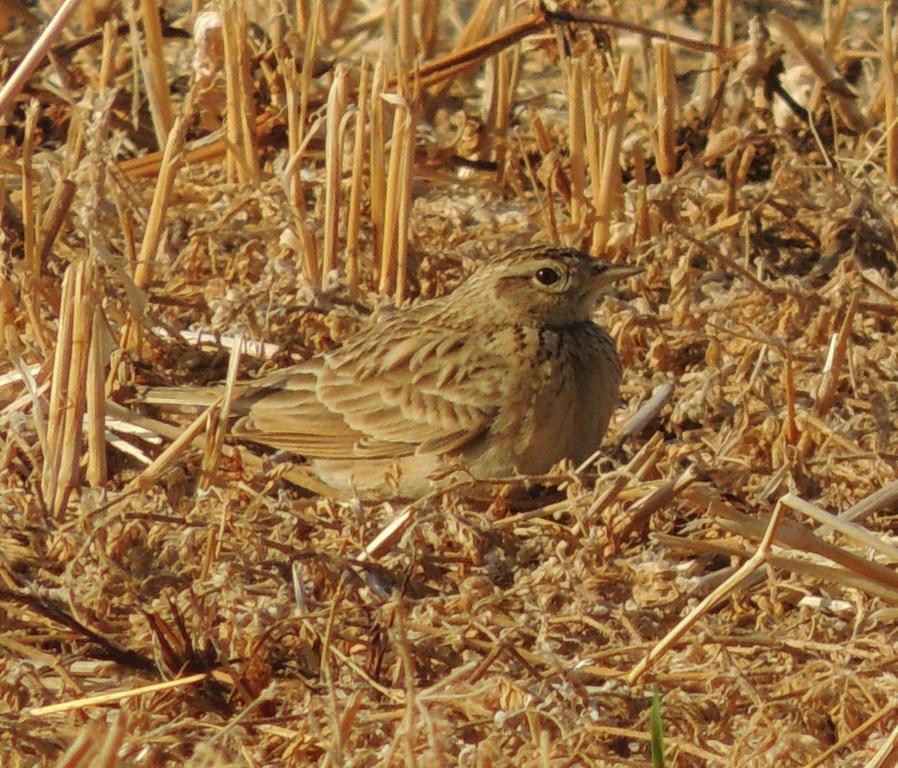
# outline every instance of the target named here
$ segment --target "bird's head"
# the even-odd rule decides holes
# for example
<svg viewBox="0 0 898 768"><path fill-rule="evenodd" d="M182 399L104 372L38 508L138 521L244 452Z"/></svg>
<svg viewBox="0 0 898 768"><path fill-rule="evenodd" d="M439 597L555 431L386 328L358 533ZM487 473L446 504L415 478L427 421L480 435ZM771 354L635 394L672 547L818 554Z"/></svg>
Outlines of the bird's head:
<svg viewBox="0 0 898 768"><path fill-rule="evenodd" d="M609 264L573 248L542 245L516 250L487 263L470 276L458 290L463 291L465 300L476 303L479 311L500 319L506 315L510 318L527 317L540 324L551 326L561 326L589 320L601 291L612 283L642 271L641 267Z"/></svg>

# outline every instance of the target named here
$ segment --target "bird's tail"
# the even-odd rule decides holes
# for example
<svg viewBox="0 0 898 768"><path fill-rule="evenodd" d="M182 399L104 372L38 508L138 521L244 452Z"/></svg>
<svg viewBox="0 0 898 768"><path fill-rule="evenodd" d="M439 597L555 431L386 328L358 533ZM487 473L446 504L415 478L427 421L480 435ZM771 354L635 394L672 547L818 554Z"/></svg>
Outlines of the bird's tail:
<svg viewBox="0 0 898 768"><path fill-rule="evenodd" d="M140 397L141 401L150 404L174 407L194 408L201 407L207 407L224 394L224 386L198 387L180 386L178 387L156 387L145 390Z"/></svg>

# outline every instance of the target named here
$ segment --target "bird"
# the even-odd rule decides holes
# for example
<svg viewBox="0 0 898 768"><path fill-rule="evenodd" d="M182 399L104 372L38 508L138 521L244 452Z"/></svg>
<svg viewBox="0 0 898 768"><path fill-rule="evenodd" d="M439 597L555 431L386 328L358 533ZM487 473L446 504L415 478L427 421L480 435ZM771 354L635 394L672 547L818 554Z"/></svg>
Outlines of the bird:
<svg viewBox="0 0 898 768"><path fill-rule="evenodd" d="M407 308L374 316L337 349L256 380L237 384L230 412L239 416L229 432L238 439L270 446L303 457L319 480L342 495L371 500L417 498L434 490L434 478L451 476L454 470L478 479L544 474L563 458L580 464L598 449L618 402L622 368L614 341L592 318L600 294L611 284L643 271L640 267L607 263L571 247L536 245L512 250L486 262L449 294L416 302ZM216 389L175 387L150 390L144 400L166 405L197 405L212 402Z"/></svg>

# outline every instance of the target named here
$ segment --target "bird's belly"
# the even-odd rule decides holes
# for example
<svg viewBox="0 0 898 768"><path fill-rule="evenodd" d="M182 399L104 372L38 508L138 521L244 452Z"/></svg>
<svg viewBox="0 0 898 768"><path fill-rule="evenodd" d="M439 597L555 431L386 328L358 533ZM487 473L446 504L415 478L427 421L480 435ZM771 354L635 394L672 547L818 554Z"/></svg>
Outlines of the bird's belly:
<svg viewBox="0 0 898 768"><path fill-rule="evenodd" d="M549 380L534 397L529 408L518 410L519 426L510 432L517 437L508 443L507 460L517 472L525 474L543 474L560 460L565 459L578 463L586 459L599 448L618 398L618 380L597 375L595 371L585 371L573 368Z"/></svg>
<svg viewBox="0 0 898 768"><path fill-rule="evenodd" d="M569 459L575 462L582 461L598 448L605 431L606 421L601 416L594 400L575 403L557 401L537 410L533 420L541 425L529 441L525 443L517 461L517 471L527 474L537 474L545 472L561 459Z"/></svg>
<svg viewBox="0 0 898 768"><path fill-rule="evenodd" d="M318 478L348 498L357 497L367 500L382 500L392 498L413 498L422 496L434 489L431 479L446 463L440 457L433 455L415 455L397 458L394 462L341 459L314 459L310 462Z"/></svg>

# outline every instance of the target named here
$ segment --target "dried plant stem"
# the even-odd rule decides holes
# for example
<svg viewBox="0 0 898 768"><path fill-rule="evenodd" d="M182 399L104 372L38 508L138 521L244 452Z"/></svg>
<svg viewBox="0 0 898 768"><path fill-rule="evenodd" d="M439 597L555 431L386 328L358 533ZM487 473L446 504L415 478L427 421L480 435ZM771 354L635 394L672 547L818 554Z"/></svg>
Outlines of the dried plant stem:
<svg viewBox="0 0 898 768"><path fill-rule="evenodd" d="M781 498L781 502L792 509L805 515L827 529L836 530L847 538L855 541L863 547L868 548L882 555L890 562L898 562L898 549L858 524L845 520L838 516L830 514L821 508L792 493L788 493Z"/></svg>
<svg viewBox="0 0 898 768"><path fill-rule="evenodd" d="M632 162L634 178L637 186L634 228L634 241L638 243L646 241L651 235L651 219L649 213L647 178L645 162L645 154L642 144L638 142L634 142L632 150Z"/></svg>
<svg viewBox="0 0 898 768"><path fill-rule="evenodd" d="M39 112L39 105L37 101L31 101L26 110L24 137L22 149L22 212L25 259L26 272L32 281L38 280L41 272L40 264L37 259L37 251L34 237L38 227L34 185L34 174L32 164L34 148L34 134Z"/></svg>
<svg viewBox="0 0 898 768"><path fill-rule="evenodd" d="M421 48L420 53L424 59L431 59L438 45L439 33L440 9L441 5L440 0L421 0L419 14L419 40Z"/></svg>
<svg viewBox="0 0 898 768"><path fill-rule="evenodd" d="M450 54L437 60L441 62L449 60L454 62L456 57L482 38L495 17L495 0L481 0L470 16L466 26L459 36ZM450 65L452 72L450 76L442 80L440 86L432 93L428 103L428 113L437 105L444 103L445 97L457 76L465 70L455 68ZM418 76L426 76L428 72L420 71Z"/></svg>
<svg viewBox="0 0 898 768"><path fill-rule="evenodd" d="M178 436L159 456L125 487L123 491L125 495L137 490L148 487L166 470L177 461L182 454L190 447L195 439L206 430L209 419L213 412L217 412L223 397L219 397L185 428L181 430Z"/></svg>
<svg viewBox="0 0 898 768"><path fill-rule="evenodd" d="M90 339L87 375L87 417L86 421L88 444L86 478L91 487L101 487L105 485L107 478L105 427L105 384L103 347L102 342L104 329L100 305L96 304L93 309L92 328Z"/></svg>
<svg viewBox="0 0 898 768"><path fill-rule="evenodd" d="M145 291L149 286L152 279L153 266L160 244L163 240L165 216L170 203L176 175L181 165L180 155L183 145L187 122L184 116L177 119L168 137L149 215L133 277L136 287ZM120 346L124 349L130 348L138 339L142 316L142 307L132 307L131 316L124 329ZM189 115L189 100L185 105L185 113Z"/></svg>
<svg viewBox="0 0 898 768"><path fill-rule="evenodd" d="M882 75L884 87L886 144L887 155L886 164L887 176L890 186L898 185L898 110L896 106L895 61L892 38L893 24L891 3L885 2L883 6L882 67Z"/></svg>
<svg viewBox="0 0 898 768"><path fill-rule="evenodd" d="M299 250L302 261L302 269L308 281L315 287L321 288L321 272L318 260L317 242L306 223L306 205L302 180L300 172L300 164L305 144L302 140L303 129L301 119L300 106L296 95L301 92L301 76L296 73L293 62L284 59L281 63L281 70L288 86L286 90L288 139L290 159L286 173L288 180L289 198L293 214L294 225L299 241Z"/></svg>
<svg viewBox="0 0 898 768"><path fill-rule="evenodd" d="M728 26L732 17L731 0L712 0L712 44L724 48L728 35ZM708 104L713 102L715 95L721 92L725 75L725 71L710 54L706 59L706 67L710 69L711 76L708 82L708 92L706 96ZM712 132L716 132L720 127L723 116L723 111L719 109L712 114L710 127Z"/></svg>
<svg viewBox="0 0 898 768"><path fill-rule="evenodd" d="M217 413L214 423L214 429L208 429L206 447L203 458L203 476L201 480L201 488L209 488L214 480L214 474L221 458L225 435L228 431L231 409L234 398L235 388L241 355L244 347L244 340L241 335L231 350L224 391L221 400L220 408L212 413Z"/></svg>
<svg viewBox="0 0 898 768"><path fill-rule="evenodd" d="M578 231L583 220L586 207L585 194L586 175L585 156L586 135L585 122L588 119L583 96L584 70L584 57L578 57L569 62L567 69L568 101L568 134L570 165L570 182L571 188L570 209L571 227L574 232Z"/></svg>
<svg viewBox="0 0 898 768"><path fill-rule="evenodd" d="M624 20L617 17L593 12L588 10L580 10L570 11L560 8L543 11L544 22L585 24L623 30L654 39L662 39L676 45L725 57L731 54L730 50L719 45L689 38L663 31L659 31L644 25Z"/></svg>
<svg viewBox="0 0 898 768"><path fill-rule="evenodd" d="M596 497L582 517L572 528L572 535L581 535L586 527L603 518L608 507L616 501L620 494L633 477L639 477L646 467L654 467L657 462L663 439L660 433L656 432L639 450L625 467L621 468L609 481L605 490ZM587 462L577 469L582 472ZM596 459L592 458L587 463L592 463Z"/></svg>
<svg viewBox="0 0 898 768"><path fill-rule="evenodd" d="M831 56L837 49L841 43L847 15L853 0L839 0L838 7L834 20L831 13L825 21L824 27L825 47L826 53Z"/></svg>
<svg viewBox="0 0 898 768"><path fill-rule="evenodd" d="M676 84L674 78L674 69L671 59L671 50L669 44L665 42L655 44L655 65L658 120L656 165L663 180L671 178L676 172L676 150L675 123L677 104Z"/></svg>
<svg viewBox="0 0 898 768"><path fill-rule="evenodd" d="M399 79L400 83L405 80L406 73L410 72L414 65L415 55L415 42L413 12L413 0L399 0L398 7L397 40L398 68Z"/></svg>
<svg viewBox="0 0 898 768"><path fill-rule="evenodd" d="M809 763L805 764L802 768L818 768L818 766L827 765L831 759L859 736L872 729L892 714L898 706L898 702L890 701L854 729L843 736ZM891 759L887 762L879 762L879 757L888 758L892 755L898 732L894 727L888 737L883 740L882 747L877 754L872 757L870 761L865 763L864 768L882 768L895 763Z"/></svg>
<svg viewBox="0 0 898 768"><path fill-rule="evenodd" d="M371 215L373 227L373 251L379 258L383 248L386 213L386 178L385 119L383 95L385 86L385 66L383 58L376 63L374 70L371 95L370 146L369 152L370 178L369 190Z"/></svg>
<svg viewBox="0 0 898 768"><path fill-rule="evenodd" d="M46 505L52 509L60 477L61 455L61 436L65 430L64 420L71 353L75 275L78 265L71 265L66 271L63 279L58 326L51 378L50 399L46 432L46 450L41 482L42 494Z"/></svg>
<svg viewBox="0 0 898 768"><path fill-rule="evenodd" d="M620 154L627 114L627 104L633 65L632 58L625 53L621 58L613 98L614 105L607 134L603 156L602 178L596 205L596 220L593 237L593 247L596 252L602 252L607 245L610 235L611 219L615 203L615 194L618 189Z"/></svg>
<svg viewBox="0 0 898 768"><path fill-rule="evenodd" d="M583 98L586 150L592 198L594 208L601 181L602 167L602 153L604 149L604 143L601 128L596 81L601 75L597 72L593 74L591 66L583 80ZM590 250L593 255L597 255L594 250Z"/></svg>
<svg viewBox="0 0 898 768"><path fill-rule="evenodd" d="M547 208L537 177L529 157L529 152L525 147L518 131L516 129L515 134L518 147L518 153L524 165L530 184L531 190L537 199L542 220L543 229L553 235L553 241L557 242L554 236L558 233L552 230L550 217Z"/></svg>
<svg viewBox="0 0 898 768"><path fill-rule="evenodd" d="M486 131L483 138L489 143L497 171L497 183L501 186L503 182L508 144L508 135L514 98L520 75L520 46L516 46L512 51L505 50L498 54L494 60L490 60L491 81L488 125L491 129ZM512 13L510 1L506 1L500 8L499 24L508 19Z"/></svg>
<svg viewBox="0 0 898 768"><path fill-rule="evenodd" d="M707 596L655 645L649 653L632 669L627 678L632 685L685 634L717 601L731 592L745 579L752 575L769 557L783 513L783 504L777 504L771 516L762 540L753 556Z"/></svg>
<svg viewBox="0 0 898 768"><path fill-rule="evenodd" d="M402 221L403 213L403 199L408 191L405 154L407 150L406 142L413 141L413 131L411 110L405 100L397 100L396 107L393 118L393 128L390 146L390 155L385 197L385 212L384 235L380 259L379 291L385 295L395 291L399 250L406 247L399 242L407 238L407 221Z"/></svg>
<svg viewBox="0 0 898 768"><path fill-rule="evenodd" d="M44 501L54 514L58 515L64 510L71 492L79 481L78 473L82 441L82 422L86 407L88 361L96 302L93 289L97 272L89 261L83 260L69 266L64 276L59 326L52 373L47 433L47 452L45 456L41 487Z"/></svg>
<svg viewBox="0 0 898 768"><path fill-rule="evenodd" d="M347 214L346 251L346 266L349 295L352 300L358 297L359 270L359 237L361 217L361 204L363 191L364 155L368 109L368 85L371 69L363 59L360 70L360 79L357 100L350 195Z"/></svg>
<svg viewBox="0 0 898 768"><path fill-rule="evenodd" d="M797 52L805 61L819 79L821 84L820 93L824 92L833 99L841 115L852 129L860 134L869 128L869 122L866 117L860 110L855 93L841 76L831 58L809 41L796 24L777 11L772 11L769 17L789 40ZM817 101L813 98L808 106L809 111L813 112Z"/></svg>
<svg viewBox="0 0 898 768"><path fill-rule="evenodd" d="M844 363L850 338L853 321L859 305L860 293L855 293L852 297L851 301L846 310L843 320L837 333L833 336L822 379L818 392L816 412L819 417L827 413L831 405L838 383L842 367Z"/></svg>
<svg viewBox="0 0 898 768"><path fill-rule="evenodd" d="M42 270L58 234L65 220L76 192L76 184L67 178L60 178L57 184L48 209L43 219L36 242L34 259L38 270ZM25 198L23 194L23 213Z"/></svg>
<svg viewBox="0 0 898 768"><path fill-rule="evenodd" d="M299 131L297 139L301 144L307 127L309 105L314 64L318 45L319 25L316 21L320 18L322 0L315 0L311 16L305 16L308 20L304 35L305 42L301 67L299 71L300 81L299 85L300 103L300 111L298 123Z"/></svg>
<svg viewBox="0 0 898 768"><path fill-rule="evenodd" d="M403 743L405 756L404 763L412 768L418 765L416 748L417 716L416 692L415 679L417 672L413 659L413 655L408 636L407 607L401 594L396 600L393 614L395 621L395 630L393 634L393 643L400 663L405 692L405 712L402 729L397 729L396 738L404 734Z"/></svg>
<svg viewBox="0 0 898 768"><path fill-rule="evenodd" d="M46 55L56 39L61 35L64 28L73 15L77 10L81 0L64 0L61 4L48 24L43 31L31 46L22 60L0 90L0 116L12 105L14 99L20 92L31 75Z"/></svg>
<svg viewBox="0 0 898 768"><path fill-rule="evenodd" d="M163 41L159 16L159 6L156 0L141 0L141 17L146 43L146 54L142 60L145 85L158 146L162 148L166 145L174 120L168 86L163 48Z"/></svg>
<svg viewBox="0 0 898 768"><path fill-rule="evenodd" d="M327 104L325 162L325 186L324 243L322 265L322 276L324 280L336 266L341 202L342 168L342 143L343 133L341 129L346 109L346 89L348 70L345 65L339 64L336 69Z"/></svg>
<svg viewBox="0 0 898 768"><path fill-rule="evenodd" d="M331 5L336 5L327 21L327 37L323 39L328 42L339 35L350 13L354 4L354 0L338 0Z"/></svg>
<svg viewBox="0 0 898 768"><path fill-rule="evenodd" d="M297 25L297 30L301 35L305 36L311 25L311 12L309 6L309 0L295 0L295 8L294 13Z"/></svg>
<svg viewBox="0 0 898 768"><path fill-rule="evenodd" d="M408 269L409 229L412 200L412 188L415 150L415 122L413 113L410 108L405 119L404 136L399 174L399 203L397 215L397 267L395 297L395 306L400 306L405 302L408 285Z"/></svg>
<svg viewBox="0 0 898 768"><path fill-rule="evenodd" d="M793 357L790 350L786 348L782 352L784 360L785 370L784 393L786 404L786 415L783 427L783 436L788 444L793 445L798 443L800 436L800 432L797 425L796 414L797 409L796 402L796 395L794 379L794 366Z"/></svg>
<svg viewBox="0 0 898 768"><path fill-rule="evenodd" d="M230 149L227 166L229 181L236 180L257 187L260 181L256 132L256 115L251 72L251 63L246 40L246 15L243 3L232 0L226 0L222 5L222 13L227 102L227 135Z"/></svg>
<svg viewBox="0 0 898 768"><path fill-rule="evenodd" d="M561 165L554 160L555 148L543 122L542 118L537 110L531 108L530 115L531 129L538 148L543 158L554 164L553 179L559 192L566 203L570 204L571 196L571 184Z"/></svg>
<svg viewBox="0 0 898 768"><path fill-rule="evenodd" d="M30 709L30 715L41 716L102 705L124 700L145 694L169 690L201 682L209 677L211 673L202 672L176 679L130 689L101 694Z"/></svg>
<svg viewBox="0 0 898 768"><path fill-rule="evenodd" d="M114 56L117 46L116 23L112 18L106 20L103 26L103 37L102 54L100 68L97 83L98 90L104 90L110 87L113 79Z"/></svg>
<svg viewBox="0 0 898 768"><path fill-rule="evenodd" d="M881 510L886 509L898 502L898 481L894 481L870 494L839 515L840 519L847 521L857 521L862 520ZM823 533L827 527L823 526L818 532Z"/></svg>

